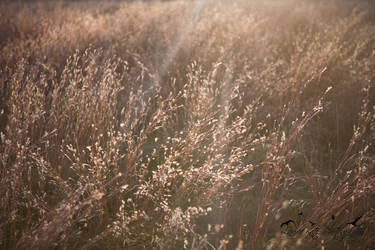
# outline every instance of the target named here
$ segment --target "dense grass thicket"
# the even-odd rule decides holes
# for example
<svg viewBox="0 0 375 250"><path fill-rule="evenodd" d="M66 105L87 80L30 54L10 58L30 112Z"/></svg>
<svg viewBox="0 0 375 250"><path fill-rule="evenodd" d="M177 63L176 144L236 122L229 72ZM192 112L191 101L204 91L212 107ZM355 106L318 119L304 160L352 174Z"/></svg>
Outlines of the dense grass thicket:
<svg viewBox="0 0 375 250"><path fill-rule="evenodd" d="M375 238L375 5L365 1L252 0L200 1L64 1L0 2L0 249L374 249Z"/></svg>

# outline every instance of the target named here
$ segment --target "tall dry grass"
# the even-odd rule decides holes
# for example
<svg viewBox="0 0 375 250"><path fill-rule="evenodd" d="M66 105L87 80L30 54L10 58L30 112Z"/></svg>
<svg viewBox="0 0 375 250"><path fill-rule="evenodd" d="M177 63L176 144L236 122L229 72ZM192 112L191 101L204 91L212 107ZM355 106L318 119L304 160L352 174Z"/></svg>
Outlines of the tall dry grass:
<svg viewBox="0 0 375 250"><path fill-rule="evenodd" d="M65 1L1 2L0 8L0 249L282 249L315 248L326 249L370 249L375 244L374 171L375 106L374 101L375 59L375 7L369 2L329 1L224 1L111 2L83 1L73 2Z"/></svg>

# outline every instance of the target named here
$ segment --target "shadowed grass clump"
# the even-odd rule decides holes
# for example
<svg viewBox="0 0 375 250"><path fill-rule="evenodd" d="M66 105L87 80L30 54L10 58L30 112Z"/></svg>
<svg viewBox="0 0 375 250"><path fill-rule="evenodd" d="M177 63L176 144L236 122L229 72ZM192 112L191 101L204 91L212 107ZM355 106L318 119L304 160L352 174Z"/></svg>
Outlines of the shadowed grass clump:
<svg viewBox="0 0 375 250"><path fill-rule="evenodd" d="M88 1L0 2L0 249L316 249L358 248L369 249L375 244L375 152L374 148L375 134L375 6L369 2L288 0L284 1L117 1L110 2Z"/></svg>

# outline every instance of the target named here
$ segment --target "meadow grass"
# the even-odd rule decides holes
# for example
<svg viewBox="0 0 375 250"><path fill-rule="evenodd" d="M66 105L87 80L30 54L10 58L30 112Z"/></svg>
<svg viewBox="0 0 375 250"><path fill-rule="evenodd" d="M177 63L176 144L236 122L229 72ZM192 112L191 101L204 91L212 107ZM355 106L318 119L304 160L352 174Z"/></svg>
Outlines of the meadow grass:
<svg viewBox="0 0 375 250"><path fill-rule="evenodd" d="M289 0L217 1L38 1L0 2L0 249L342 249L371 249L375 244L375 85L375 6L370 2Z"/></svg>

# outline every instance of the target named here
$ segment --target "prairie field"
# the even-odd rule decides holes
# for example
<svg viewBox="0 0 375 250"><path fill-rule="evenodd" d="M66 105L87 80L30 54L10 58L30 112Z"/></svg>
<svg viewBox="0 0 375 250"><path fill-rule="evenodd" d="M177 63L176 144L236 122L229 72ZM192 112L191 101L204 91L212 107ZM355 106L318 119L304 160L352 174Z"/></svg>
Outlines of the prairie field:
<svg viewBox="0 0 375 250"><path fill-rule="evenodd" d="M0 1L0 249L302 249L375 249L375 3L370 1L323 0L264 0L76 1L63 0L57 1Z"/></svg>

